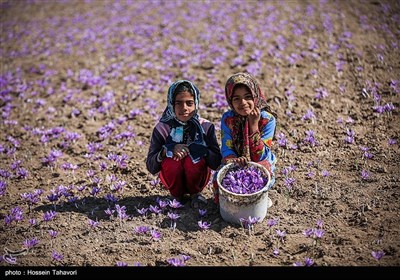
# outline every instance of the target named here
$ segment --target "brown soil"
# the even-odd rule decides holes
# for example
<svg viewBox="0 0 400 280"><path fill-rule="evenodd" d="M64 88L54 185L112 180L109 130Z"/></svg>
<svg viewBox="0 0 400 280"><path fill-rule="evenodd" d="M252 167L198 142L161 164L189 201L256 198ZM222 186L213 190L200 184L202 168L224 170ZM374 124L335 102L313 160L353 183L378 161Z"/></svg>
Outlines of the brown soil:
<svg viewBox="0 0 400 280"><path fill-rule="evenodd" d="M0 179L4 193L0 198L0 252L3 256L0 266L115 266L119 264L151 266L169 266L169 259L189 256L185 266L290 266L311 257L315 266L395 266L400 265L399 188L399 124L400 78L399 34L400 7L398 1L227 1L133 1L129 4L109 1L1 1L1 68ZM193 80L202 92L202 116L218 125L225 107L218 106L227 76L240 71L250 71L257 76L272 107L278 114L277 135L285 134L288 144L275 140L274 150L278 157L276 183L268 195L274 203L263 222L254 225L253 231L223 221L217 206L213 204L211 186L203 192L208 200L206 217L201 219L212 224L207 231L198 227L199 213L188 204L176 211L180 216L174 230L166 213L141 215L136 210L156 205L156 199L169 199L169 193L160 186L146 169L145 160L152 129L165 107L167 90L171 82L183 78ZM117 205L126 207L127 219L109 218L105 211L110 205L103 197L112 192L118 199ZM317 221L323 221L324 235L316 242L304 234L304 230L317 228ZM39 243L27 251L14 255L16 264L10 264L8 250L17 251L24 248L24 242L35 238ZM20 195L42 189L38 202L30 206ZM62 196L52 204L47 197L63 185L71 196ZM157 241L150 233L138 234L134 229L144 225L162 234ZM46 165L43 161L55 148L63 153L52 165ZM20 207L23 217L8 224L7 219L15 207ZM126 167L117 165L111 154L128 156ZM56 210L56 218L45 222L42 215L51 210ZM315 146L305 140L310 129L315 133ZM125 182L122 192L111 191L117 181ZM101 144L93 153L89 153L88 143ZM377 101L381 106L387 104L385 113L376 112ZM315 118L304 119L308 109L313 111ZM384 256L378 261L371 252L383 252ZM329 93L320 98L316 97L319 88ZM62 255L62 260L53 259L52 251ZM87 173L93 169L99 184ZM268 222L277 219L278 224L270 228ZM97 226L89 227L89 219L98 222ZM51 239L49 230L57 231L58 235ZM295 179L290 189L286 177ZM93 196L93 187L99 187L100 192ZM75 166L76 170L67 169L65 163ZM281 240L276 230L286 233ZM29 225L29 219L36 219L36 225ZM353 133L354 142L345 141ZM370 175L362 177L363 170Z"/></svg>

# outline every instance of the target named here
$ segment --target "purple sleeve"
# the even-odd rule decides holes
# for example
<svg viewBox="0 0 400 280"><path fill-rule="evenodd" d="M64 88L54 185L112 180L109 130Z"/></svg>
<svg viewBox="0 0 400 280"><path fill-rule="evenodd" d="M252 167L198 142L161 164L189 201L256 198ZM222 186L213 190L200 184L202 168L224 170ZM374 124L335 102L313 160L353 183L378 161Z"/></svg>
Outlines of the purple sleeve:
<svg viewBox="0 0 400 280"><path fill-rule="evenodd" d="M147 169L150 173L154 175L160 171L161 169L161 162L158 162L157 157L159 153L163 148L164 143L165 145L165 141L166 137L162 135L164 134L162 130L158 130L161 128L158 124L154 129L152 133L151 140L150 144L146 161L146 165Z"/></svg>

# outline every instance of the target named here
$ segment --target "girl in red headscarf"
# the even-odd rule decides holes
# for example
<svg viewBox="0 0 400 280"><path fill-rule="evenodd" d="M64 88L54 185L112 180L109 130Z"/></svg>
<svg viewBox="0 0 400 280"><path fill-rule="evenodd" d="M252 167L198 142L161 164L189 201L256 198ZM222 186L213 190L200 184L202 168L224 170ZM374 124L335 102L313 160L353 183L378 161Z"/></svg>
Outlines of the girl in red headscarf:
<svg viewBox="0 0 400 280"><path fill-rule="evenodd" d="M276 118L271 111L256 79L248 73L238 73L231 76L227 81L225 87L225 95L230 109L223 114L221 121L221 138L222 166L229 163L236 163L244 166L248 161L256 162L262 165L270 172L272 180L270 187L274 184L275 178L274 174L276 158L271 149L273 144L272 140L274 136L276 127ZM213 184L214 190L214 202L218 203L219 199L218 192L218 186L215 175Z"/></svg>

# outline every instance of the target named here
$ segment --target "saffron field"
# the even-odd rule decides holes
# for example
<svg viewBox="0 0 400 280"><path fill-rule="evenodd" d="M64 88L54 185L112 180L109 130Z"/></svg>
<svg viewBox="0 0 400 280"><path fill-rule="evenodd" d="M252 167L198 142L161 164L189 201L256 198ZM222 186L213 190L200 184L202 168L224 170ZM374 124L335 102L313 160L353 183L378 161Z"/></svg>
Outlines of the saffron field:
<svg viewBox="0 0 400 280"><path fill-rule="evenodd" d="M400 127L399 107L400 97L400 1L354 1L235 1L42 1L38 0L2 1L0 5L1 49L0 91L0 267L34 266L400 266L400 245L399 206L400 160L399 151ZM257 77L272 108L279 117L273 149L278 158L275 186L268 192L273 204L263 221L243 227L225 222L220 215L218 206L213 204L211 185L203 192L209 203L200 211L173 201L158 179L146 170L145 163L151 132L165 107L168 86L177 79L190 79L201 91L201 116L215 123L220 140L220 118L227 107L223 87L229 75L245 70Z"/></svg>

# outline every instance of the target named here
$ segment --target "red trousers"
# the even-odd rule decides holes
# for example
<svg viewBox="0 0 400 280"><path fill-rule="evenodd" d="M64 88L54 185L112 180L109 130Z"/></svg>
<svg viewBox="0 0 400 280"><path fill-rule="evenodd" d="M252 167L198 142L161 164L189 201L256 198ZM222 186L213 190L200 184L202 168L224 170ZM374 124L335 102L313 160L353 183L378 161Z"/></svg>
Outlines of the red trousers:
<svg viewBox="0 0 400 280"><path fill-rule="evenodd" d="M200 192L204 189L208 182L210 178L211 172L210 168L206 164L205 159L203 159L197 163L195 165L189 156L187 156L181 160L177 161L170 158L165 158L161 164L160 179L165 188L169 190L172 196L176 197L180 197L186 194L195 194Z"/></svg>

